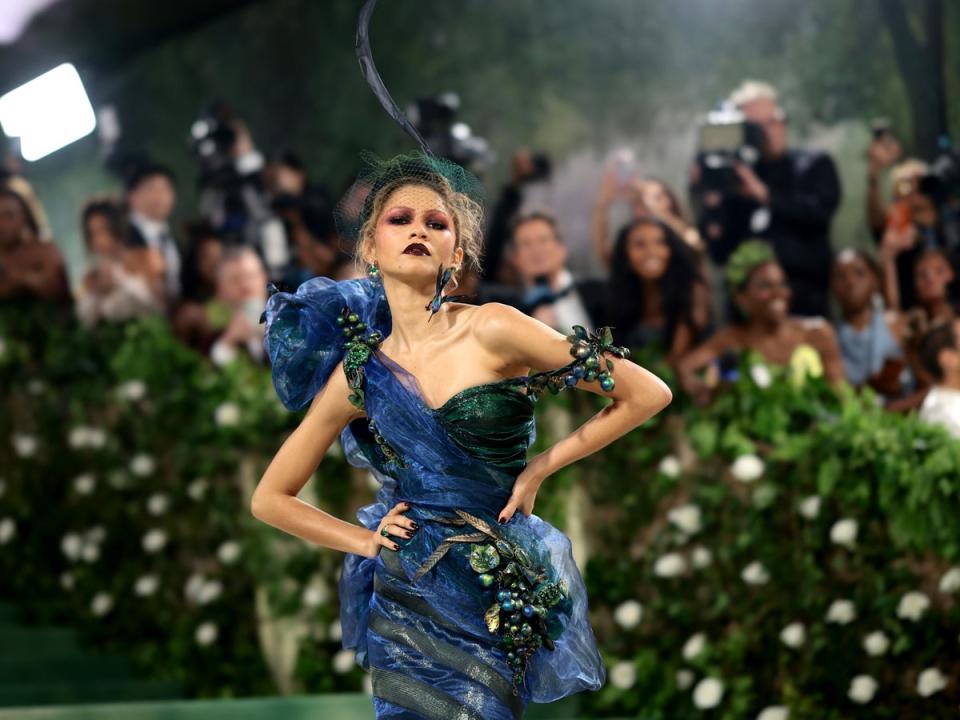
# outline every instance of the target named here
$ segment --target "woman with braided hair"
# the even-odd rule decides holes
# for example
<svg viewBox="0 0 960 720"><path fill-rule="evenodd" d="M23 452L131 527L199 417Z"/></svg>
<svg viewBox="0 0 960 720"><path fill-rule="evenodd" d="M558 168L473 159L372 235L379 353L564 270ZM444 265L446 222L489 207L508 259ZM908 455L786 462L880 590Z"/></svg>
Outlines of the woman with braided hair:
<svg viewBox="0 0 960 720"><path fill-rule="evenodd" d="M347 553L339 584L344 647L355 649L358 664L371 671L376 717L493 720L521 718L528 702L549 702L573 693L602 687L605 672L587 616L587 595L567 537L532 512L539 487L555 472L611 443L665 407L672 397L664 382L626 358L627 351L612 344L609 328L592 333L579 326L566 336L502 303L471 306L442 291L478 259L480 239L479 185L472 176L456 164L417 152L380 163L369 157L358 184L370 190L356 219L345 211L338 219L342 230L358 229L356 257L367 269L368 277L339 281L314 277L292 293L274 292L267 302L265 339L279 396L290 409L310 408L266 470L251 500L254 516L299 537ZM360 525L338 519L296 498L338 434L349 463L369 470L380 484L375 503L359 510ZM534 438L534 402L544 392L578 387L613 401L572 434L528 461L527 451Z"/></svg>

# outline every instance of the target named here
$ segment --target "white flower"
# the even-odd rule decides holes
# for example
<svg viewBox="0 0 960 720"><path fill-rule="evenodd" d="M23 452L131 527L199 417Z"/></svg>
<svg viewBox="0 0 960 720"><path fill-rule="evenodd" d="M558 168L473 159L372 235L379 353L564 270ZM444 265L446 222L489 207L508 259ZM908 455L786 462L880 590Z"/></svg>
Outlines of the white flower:
<svg viewBox="0 0 960 720"><path fill-rule="evenodd" d="M239 423L241 414L239 406L235 403L231 402L224 402L215 409L215 421L218 426L225 427L235 426Z"/></svg>
<svg viewBox="0 0 960 720"><path fill-rule="evenodd" d="M632 629L638 625L642 618L643 610L643 606L636 600L630 599L622 603L615 609L613 617L616 623L621 627L627 630Z"/></svg>
<svg viewBox="0 0 960 720"><path fill-rule="evenodd" d="M876 680L868 675L857 675L852 681L848 693L848 697L853 701L859 704L867 704L872 700L876 692L878 686Z"/></svg>
<svg viewBox="0 0 960 720"><path fill-rule="evenodd" d="M218 634L218 628L216 624L211 621L205 621L198 626L195 631L195 642L202 647L208 646L217 640Z"/></svg>
<svg viewBox="0 0 960 720"><path fill-rule="evenodd" d="M161 529L154 528L145 533L142 539L142 546L145 551L149 553L154 553L159 551L167 544L167 534Z"/></svg>
<svg viewBox="0 0 960 720"><path fill-rule="evenodd" d="M687 689L692 686L695 679L694 673L688 669L679 669L675 675L675 680L677 688L682 691Z"/></svg>
<svg viewBox="0 0 960 720"><path fill-rule="evenodd" d="M213 602L219 598L222 593L223 586L221 582L215 579L206 581L201 587L198 593L197 598L198 604L203 605Z"/></svg>
<svg viewBox="0 0 960 720"><path fill-rule="evenodd" d="M218 547L217 554L218 558L223 565L230 565L236 562L239 558L241 554L241 548L239 543L235 541L225 541Z"/></svg>
<svg viewBox="0 0 960 720"><path fill-rule="evenodd" d="M731 472L735 479L741 482L746 483L754 482L763 475L765 467L763 460L757 456L752 454L747 454L737 458L731 466Z"/></svg>
<svg viewBox="0 0 960 720"><path fill-rule="evenodd" d="M82 425L72 428L68 436L68 445L74 449L80 449L87 446L87 427Z"/></svg>
<svg viewBox="0 0 960 720"><path fill-rule="evenodd" d="M328 635L330 640L334 642L339 642L342 638L342 629L341 624L339 620L335 620L330 623Z"/></svg>
<svg viewBox="0 0 960 720"><path fill-rule="evenodd" d="M83 547L81 553L81 558L88 563L92 563L99 559L100 553L99 546L93 542L87 542Z"/></svg>
<svg viewBox="0 0 960 720"><path fill-rule="evenodd" d="M143 381L134 379L127 381L119 385L116 389L117 394L120 398L132 401L138 401L144 398L146 394L146 386Z"/></svg>
<svg viewBox="0 0 960 720"><path fill-rule="evenodd" d="M710 550L704 547L700 547L698 546L692 550L691 557L691 561L694 568L701 569L708 567L712 564L712 554Z"/></svg>
<svg viewBox="0 0 960 720"><path fill-rule="evenodd" d="M941 593L948 594L956 593L960 588L960 567L954 566L949 569L942 577L939 583L939 589Z"/></svg>
<svg viewBox="0 0 960 720"><path fill-rule="evenodd" d="M80 495L88 495L92 493L96 485L96 479L92 473L85 473L74 478L73 485L75 492Z"/></svg>
<svg viewBox="0 0 960 720"><path fill-rule="evenodd" d="M198 478L191 482L187 489L187 493L190 498L196 501L199 501L203 499L207 491L209 483L205 478Z"/></svg>
<svg viewBox="0 0 960 720"><path fill-rule="evenodd" d="M748 584L753 585L763 585L770 581L769 573L760 561L754 561L744 568L741 573L742 580Z"/></svg>
<svg viewBox="0 0 960 720"><path fill-rule="evenodd" d="M624 690L632 688L636 681L636 668L633 662L626 661L619 661L610 669L610 681L613 686L619 689Z"/></svg>
<svg viewBox="0 0 960 720"><path fill-rule="evenodd" d="M159 586L159 579L154 575L144 575L137 579L134 585L134 592L137 596L146 597L155 593Z"/></svg>
<svg viewBox="0 0 960 720"><path fill-rule="evenodd" d="M348 649L342 649L334 655L332 663L334 671L339 674L344 674L348 673L353 669L355 662L355 651Z"/></svg>
<svg viewBox="0 0 960 720"><path fill-rule="evenodd" d="M314 577L304 588L301 599L304 607L314 608L318 607L326 603L330 597L330 591L328 586L322 577Z"/></svg>
<svg viewBox="0 0 960 720"><path fill-rule="evenodd" d="M889 640L885 633L881 631L874 631L863 638L863 646L868 655L875 656L879 656L885 654L889 647Z"/></svg>
<svg viewBox="0 0 960 720"><path fill-rule="evenodd" d="M722 699L724 692L724 685L719 679L712 677L705 677L696 686L693 692L693 701L696 707L700 709L708 709L716 707Z"/></svg>
<svg viewBox="0 0 960 720"><path fill-rule="evenodd" d="M100 543L106 538L106 529L101 525L97 525L90 528L86 531L85 536L88 542L96 543Z"/></svg>
<svg viewBox="0 0 960 720"><path fill-rule="evenodd" d="M102 448L106 442L106 434L102 429L83 425L79 425L72 428L68 436L68 443L70 447L75 449L90 448Z"/></svg>
<svg viewBox="0 0 960 720"><path fill-rule="evenodd" d="M86 436L87 447L98 449L105 446L107 438L106 433L102 428L90 427L87 430L87 438Z"/></svg>
<svg viewBox="0 0 960 720"><path fill-rule="evenodd" d="M701 530L701 511L698 506L690 504L671 509L668 513L668 520L682 531L689 535L695 534Z"/></svg>
<svg viewBox="0 0 960 720"><path fill-rule="evenodd" d="M858 531L858 524L856 520L851 518L844 518L834 523L830 531L830 538L833 543L845 546L851 548L855 545Z"/></svg>
<svg viewBox="0 0 960 720"><path fill-rule="evenodd" d="M165 513L169 506L169 497L162 493L154 493L148 498L147 505L147 509L148 513L155 516L159 516Z"/></svg>
<svg viewBox="0 0 960 720"><path fill-rule="evenodd" d="M794 622L784 627L780 634L780 638L783 643L789 647L794 648L800 648L804 643L806 638L805 627L801 622Z"/></svg>
<svg viewBox="0 0 960 720"><path fill-rule="evenodd" d="M769 706L760 712L756 720L789 720L789 708L785 706Z"/></svg>
<svg viewBox="0 0 960 720"><path fill-rule="evenodd" d="M92 600L90 608L92 613L96 616L100 617L109 613L113 606L113 600L112 596L105 592L101 592L96 594Z"/></svg>
<svg viewBox="0 0 960 720"><path fill-rule="evenodd" d="M826 618L826 622L844 625L853 621L856 616L856 609L852 601L845 599L839 599L832 602L827 611Z"/></svg>
<svg viewBox="0 0 960 720"><path fill-rule="evenodd" d="M192 602L196 603L206 581L206 577L200 573L193 573L188 578L184 586L184 595L186 599Z"/></svg>
<svg viewBox="0 0 960 720"><path fill-rule="evenodd" d="M130 463L130 469L133 474L142 477L146 477L152 474L155 468L155 460L149 455L141 453L133 457Z"/></svg>
<svg viewBox="0 0 960 720"><path fill-rule="evenodd" d="M20 458L27 458L32 457L36 452L38 445L38 441L35 436L23 433L14 433L12 437L12 442L15 452Z"/></svg>
<svg viewBox="0 0 960 720"><path fill-rule="evenodd" d="M750 375L756 385L763 389L769 388L772 383L772 375L768 366L762 363L756 363L750 366Z"/></svg>
<svg viewBox="0 0 960 720"><path fill-rule="evenodd" d="M658 465L658 471L664 475L671 478L675 478L679 476L682 470L681 465L677 457L673 455L667 455L661 459Z"/></svg>
<svg viewBox="0 0 960 720"><path fill-rule="evenodd" d="M682 654L685 660L691 661L701 654L706 645L706 636L703 632L695 634L688 639L684 645L682 650Z"/></svg>
<svg viewBox="0 0 960 720"><path fill-rule="evenodd" d="M919 621L931 604L929 599L924 593L917 591L912 591L903 595L900 600L896 612L898 617L914 621Z"/></svg>
<svg viewBox="0 0 960 720"><path fill-rule="evenodd" d="M61 539L61 549L64 555L70 560L75 560L79 559L83 549L84 543L82 538L77 533L68 533Z"/></svg>
<svg viewBox="0 0 960 720"><path fill-rule="evenodd" d="M677 577L685 572L687 567L686 559L680 553L669 553L659 558L658 558L654 566L654 572L657 576L667 578Z"/></svg>
<svg viewBox="0 0 960 720"><path fill-rule="evenodd" d="M0 522L0 545L8 544L16 535L16 525L14 520L9 517L4 517Z"/></svg>
<svg viewBox="0 0 960 720"><path fill-rule="evenodd" d="M43 393L45 389L45 385L41 380L37 379L33 379L28 382L27 387L28 392L33 395L37 396Z"/></svg>
<svg viewBox="0 0 960 720"><path fill-rule="evenodd" d="M810 520L814 519L819 515L821 504L821 498L816 495L811 495L802 500L799 506L799 513L805 518Z"/></svg>
<svg viewBox="0 0 960 720"><path fill-rule="evenodd" d="M917 693L923 697L928 697L944 689L948 683L947 679L938 668L927 668L919 674L916 687Z"/></svg>
<svg viewBox="0 0 960 720"><path fill-rule="evenodd" d="M71 572L64 572L60 574L59 580L61 587L65 590L73 590L75 583L75 578Z"/></svg>

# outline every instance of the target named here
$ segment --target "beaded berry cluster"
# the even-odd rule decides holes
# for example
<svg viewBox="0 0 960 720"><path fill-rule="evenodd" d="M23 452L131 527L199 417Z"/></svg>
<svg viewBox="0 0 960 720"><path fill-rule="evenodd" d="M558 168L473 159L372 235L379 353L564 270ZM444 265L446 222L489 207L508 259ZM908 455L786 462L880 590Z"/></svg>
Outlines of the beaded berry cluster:
<svg viewBox="0 0 960 720"><path fill-rule="evenodd" d="M483 587L495 589L495 599L484 614L489 633L499 634L501 643L507 654L507 660L514 672L513 679L514 695L523 682L529 658L543 646L552 651L556 648L547 625L549 610L567 597L568 593L562 582L550 581L543 567L534 565L525 551L514 543L501 538L490 542L472 545L469 561L472 569L478 573L478 581Z"/></svg>
<svg viewBox="0 0 960 720"><path fill-rule="evenodd" d="M383 336L379 331L367 332L367 325L348 306L344 306L336 320L337 325L341 327L346 338L345 347L346 351L343 362L343 367L351 392L349 399L352 404L360 409L365 410L365 401L364 388L365 378L364 367L372 355L373 351L382 342ZM386 464L405 468L404 460L380 433L373 419L368 417L368 426Z"/></svg>
<svg viewBox="0 0 960 720"><path fill-rule="evenodd" d="M563 367L550 371L531 374L528 386L533 393L537 394L546 389L555 394L566 387L573 387L581 380L589 382L599 380L602 389L608 393L615 388L615 381L612 375L614 367L612 360L602 357L606 352L621 359L630 355L629 348L613 345L611 327L600 327L597 332L591 332L579 325L574 325L572 334L566 337L571 344L570 353L575 359Z"/></svg>

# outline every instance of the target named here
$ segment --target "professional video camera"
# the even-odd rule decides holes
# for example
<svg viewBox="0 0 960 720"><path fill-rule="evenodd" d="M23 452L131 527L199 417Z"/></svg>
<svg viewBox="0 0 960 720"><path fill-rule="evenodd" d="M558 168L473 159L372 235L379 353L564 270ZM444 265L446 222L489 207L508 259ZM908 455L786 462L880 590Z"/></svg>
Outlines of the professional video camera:
<svg viewBox="0 0 960 720"><path fill-rule="evenodd" d="M191 127L190 136L191 150L201 170L200 186L227 189L236 184L239 178L234 165L233 150L237 137L232 110L223 100L216 100L200 114Z"/></svg>
<svg viewBox="0 0 960 720"><path fill-rule="evenodd" d="M705 191L714 191L726 194L735 192L740 184L733 167L739 162L753 167L760 158L764 141L763 127L746 120L742 113L729 103L725 103L717 110L709 113L699 125L698 134L698 148L696 160L700 170L700 190Z"/></svg>
<svg viewBox="0 0 960 720"><path fill-rule="evenodd" d="M428 144L436 154L454 161L475 173L479 173L493 162L494 156L486 139L472 134L471 128L466 123L456 121L456 116L460 109L460 98L456 92L446 92L433 97L419 99L407 109L407 115Z"/></svg>

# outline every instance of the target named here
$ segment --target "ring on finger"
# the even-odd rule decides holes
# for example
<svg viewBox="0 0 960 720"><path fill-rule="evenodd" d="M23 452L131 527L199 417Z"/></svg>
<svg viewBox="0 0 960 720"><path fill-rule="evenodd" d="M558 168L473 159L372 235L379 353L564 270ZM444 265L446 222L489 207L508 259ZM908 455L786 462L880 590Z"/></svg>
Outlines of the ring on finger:
<svg viewBox="0 0 960 720"><path fill-rule="evenodd" d="M389 535L389 532L387 528L385 526L382 530L381 528L380 534L385 537Z"/></svg>

